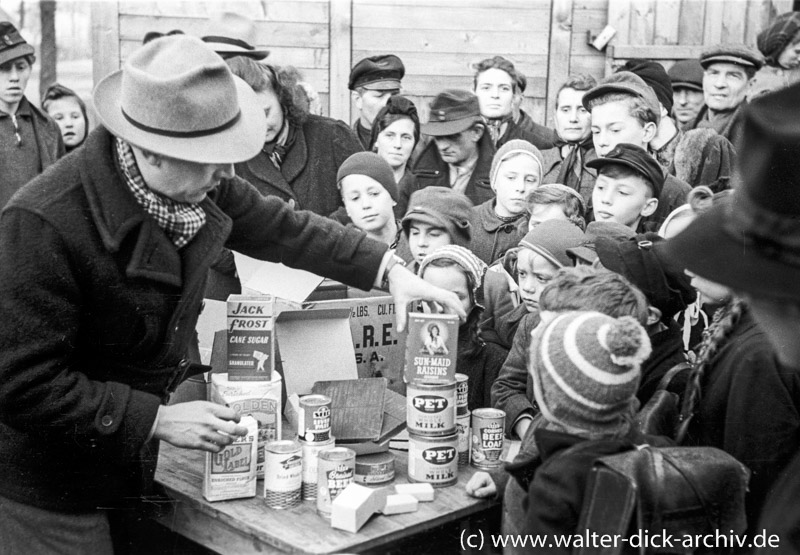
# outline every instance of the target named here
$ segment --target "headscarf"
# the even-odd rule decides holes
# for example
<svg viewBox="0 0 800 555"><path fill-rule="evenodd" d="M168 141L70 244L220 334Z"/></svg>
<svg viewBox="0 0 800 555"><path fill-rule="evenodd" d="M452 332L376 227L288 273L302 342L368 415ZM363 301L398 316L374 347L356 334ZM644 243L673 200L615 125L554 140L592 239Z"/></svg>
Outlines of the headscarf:
<svg viewBox="0 0 800 555"><path fill-rule="evenodd" d="M386 105L377 113L374 121L368 150L373 150L378 136L385 128L381 124L381 120L387 115L400 115L408 117L414 123L414 135L415 145L419 142L420 134L420 123L418 113L415 105L412 101L405 97L400 95L394 95L389 98Z"/></svg>

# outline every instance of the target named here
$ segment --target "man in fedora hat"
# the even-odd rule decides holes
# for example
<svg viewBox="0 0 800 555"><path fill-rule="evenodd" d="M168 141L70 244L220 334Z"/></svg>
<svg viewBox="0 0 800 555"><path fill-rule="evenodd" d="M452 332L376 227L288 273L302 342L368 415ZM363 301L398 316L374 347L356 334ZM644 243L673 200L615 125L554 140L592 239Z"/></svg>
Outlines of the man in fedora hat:
<svg viewBox="0 0 800 555"><path fill-rule="evenodd" d="M35 58L34 49L9 21L0 21L0 209L6 204L16 191L63 155L65 149L58 125L44 112L29 102L24 95Z"/></svg>
<svg viewBox="0 0 800 555"><path fill-rule="evenodd" d="M748 524L750 531L780 534L780 553L800 553L800 516L797 509L800 459L786 471L784 483L776 486L776 479L800 446L800 285L800 156L800 119L798 115L799 84L755 100L742 113L743 138L733 182L731 202L716 203L708 212L698 217L685 230L663 244L664 255L675 264L704 279L727 287L745 299L745 309L772 344L777 362L772 368L747 367L733 373L726 368L717 369L704 380L701 404L725 401L724 414L711 416L710 425L725 437L723 447L751 468L752 474L748 497L748 514L753 518ZM760 526L755 519L763 506L764 510Z"/></svg>
<svg viewBox="0 0 800 555"><path fill-rule="evenodd" d="M267 121L254 92L200 39L179 35L156 39L130 55L122 70L103 79L95 89L94 100L102 125L92 132L80 152L65 158L21 190L0 217L0 309L5 317L0 336L0 529L4 549L17 553L110 553L118 531L126 529L129 511L122 510L150 492L160 439L180 447L217 452L247 430L237 424L239 415L232 409L202 401L165 405L172 391L186 377L207 369L187 359L188 347L193 340L208 270L225 246L265 260L281 261L367 290L383 281L401 307L416 297L442 304L450 311L465 316L456 295L429 286L404 268L385 247L360 233L308 212L292 210L282 199L261 196L252 186L234 176L233 163L252 158L262 147Z"/></svg>
<svg viewBox="0 0 800 555"><path fill-rule="evenodd" d="M224 59L236 56L245 56L259 61L265 59L269 54L269 50L264 49L253 46L257 41L257 32L254 22L246 16L232 12L222 11L212 13L210 17L206 35L201 38L218 54Z"/></svg>
<svg viewBox="0 0 800 555"><path fill-rule="evenodd" d="M417 189L433 186L443 186L465 195L477 206L495 197L489 182L489 174L495 149L481 116L478 97L470 91L455 89L447 89L438 94L431 103L429 121L421 126L422 133L430 138L419 154L413 169L417 179Z"/></svg>

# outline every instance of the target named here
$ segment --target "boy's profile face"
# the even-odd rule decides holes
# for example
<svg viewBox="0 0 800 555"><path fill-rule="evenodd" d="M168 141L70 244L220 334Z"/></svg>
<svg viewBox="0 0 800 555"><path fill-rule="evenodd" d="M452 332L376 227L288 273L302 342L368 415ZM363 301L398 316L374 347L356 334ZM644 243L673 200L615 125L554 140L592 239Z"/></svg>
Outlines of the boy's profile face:
<svg viewBox="0 0 800 555"><path fill-rule="evenodd" d="M530 156L520 153L504 160L499 166L492 188L496 195L495 211L499 217L512 217L523 213L527 207L527 197L539 184L541 176L540 167L537 161Z"/></svg>
<svg viewBox="0 0 800 555"><path fill-rule="evenodd" d="M15 113L18 106L22 99L30 77L32 68L25 56L8 61L0 66L0 110L9 113Z"/></svg>
<svg viewBox="0 0 800 555"><path fill-rule="evenodd" d="M396 204L387 190L376 180L366 175L354 174L344 177L341 181L341 193L345 208L354 225L365 232L379 233L388 223L394 219L393 208Z"/></svg>
<svg viewBox="0 0 800 555"><path fill-rule="evenodd" d="M612 177L601 171L597 178L592 195L593 212L596 221L612 221L636 229L641 218L651 215L656 209L659 200L652 197L651 189L643 177L634 174L630 174L623 177Z"/></svg>
<svg viewBox="0 0 800 555"><path fill-rule="evenodd" d="M421 263L425 256L440 247L452 244L452 240L449 233L443 228L434 226L430 224L418 221L412 221L409 227L409 237L408 235L409 248L413 256L417 263Z"/></svg>
<svg viewBox="0 0 800 555"><path fill-rule="evenodd" d="M554 118L556 131L561 139L568 142L580 142L587 138L591 132L591 125L592 119L590 113L583 107L582 102L583 97L586 91L580 91L570 88L565 88L560 91L557 98L557 104Z"/></svg>
<svg viewBox="0 0 800 555"><path fill-rule="evenodd" d="M628 143L646 149L649 142L654 138L657 127L655 123L649 122L643 126L641 122L631 114L631 101L614 101L594 106L591 112L591 130L595 149L598 156L604 156L620 143Z"/></svg>
<svg viewBox="0 0 800 555"><path fill-rule="evenodd" d="M517 255L517 274L520 298L528 312L536 312L539 307L539 298L543 289L553 278L559 268L542 256L527 248L521 248Z"/></svg>

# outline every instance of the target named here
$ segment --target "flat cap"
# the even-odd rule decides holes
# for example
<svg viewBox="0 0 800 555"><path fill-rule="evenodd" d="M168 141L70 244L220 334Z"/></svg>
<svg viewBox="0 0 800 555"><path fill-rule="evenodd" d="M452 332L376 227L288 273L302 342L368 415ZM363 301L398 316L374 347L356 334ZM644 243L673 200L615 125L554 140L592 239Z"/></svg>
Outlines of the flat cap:
<svg viewBox="0 0 800 555"><path fill-rule="evenodd" d="M703 68L698 60L695 59L679 60L669 69L668 74L671 80L673 89L686 88L702 92Z"/></svg>
<svg viewBox="0 0 800 555"><path fill-rule="evenodd" d="M438 136L445 136L457 134L468 129L476 122L481 121L479 102L477 96L471 92L459 89L447 89L438 94L431 103L428 123L422 124L422 132L427 135Z"/></svg>
<svg viewBox="0 0 800 555"><path fill-rule="evenodd" d="M405 68L400 58L395 55L389 54L369 57L361 60L352 68L349 79L348 87L351 91L359 87L371 90L399 90L401 86L401 81L405 74Z"/></svg>
<svg viewBox="0 0 800 555"><path fill-rule="evenodd" d="M701 66L705 69L711 64L717 62L734 63L746 67L751 67L757 70L761 68L765 63L763 55L758 51L743 44L718 44L704 51L701 55L699 59Z"/></svg>
<svg viewBox="0 0 800 555"><path fill-rule="evenodd" d="M647 151L640 147L632 144L620 143L603 157L599 157L586 163L586 166L600 171L602 167L611 164L616 164L629 167L638 173L652 185L653 195L657 199L661 194L665 179L664 173L657 161Z"/></svg>
<svg viewBox="0 0 800 555"><path fill-rule="evenodd" d="M620 92L630 94L642 98L650 110L655 114L657 121L660 121L660 104L654 90L639 76L629 71L619 71L606 78L593 88L586 92L582 100L583 106L590 111L590 101L608 93Z"/></svg>

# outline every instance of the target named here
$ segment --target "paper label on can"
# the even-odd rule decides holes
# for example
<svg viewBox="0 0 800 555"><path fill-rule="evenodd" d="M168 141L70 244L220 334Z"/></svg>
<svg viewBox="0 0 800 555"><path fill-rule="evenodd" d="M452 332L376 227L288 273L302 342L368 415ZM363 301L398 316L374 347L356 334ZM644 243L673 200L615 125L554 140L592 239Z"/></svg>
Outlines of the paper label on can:
<svg viewBox="0 0 800 555"><path fill-rule="evenodd" d="M408 400L407 423L409 430L423 433L440 435L453 432L455 424L454 388L438 391L424 391L419 392L409 386L408 391Z"/></svg>
<svg viewBox="0 0 800 555"><path fill-rule="evenodd" d="M440 441L424 441L410 436L409 447L408 472L409 477L412 481L430 483L435 486L453 484L457 479L458 467L456 441L455 437L451 436Z"/></svg>
<svg viewBox="0 0 800 555"><path fill-rule="evenodd" d="M454 381L455 373L458 331L458 317L454 315L411 313L409 316L406 348L405 377L406 383L413 383L420 380L448 383Z"/></svg>
<svg viewBox="0 0 800 555"><path fill-rule="evenodd" d="M265 491L282 492L290 492L299 491L302 479L302 456L297 452L295 453L283 454L267 453L265 457L265 466L264 475L265 479L264 486Z"/></svg>
<svg viewBox="0 0 800 555"><path fill-rule="evenodd" d="M473 430L472 439L472 459L474 464L498 464L503 450L504 434L503 426L500 422L494 421L489 421L483 423L478 427Z"/></svg>

